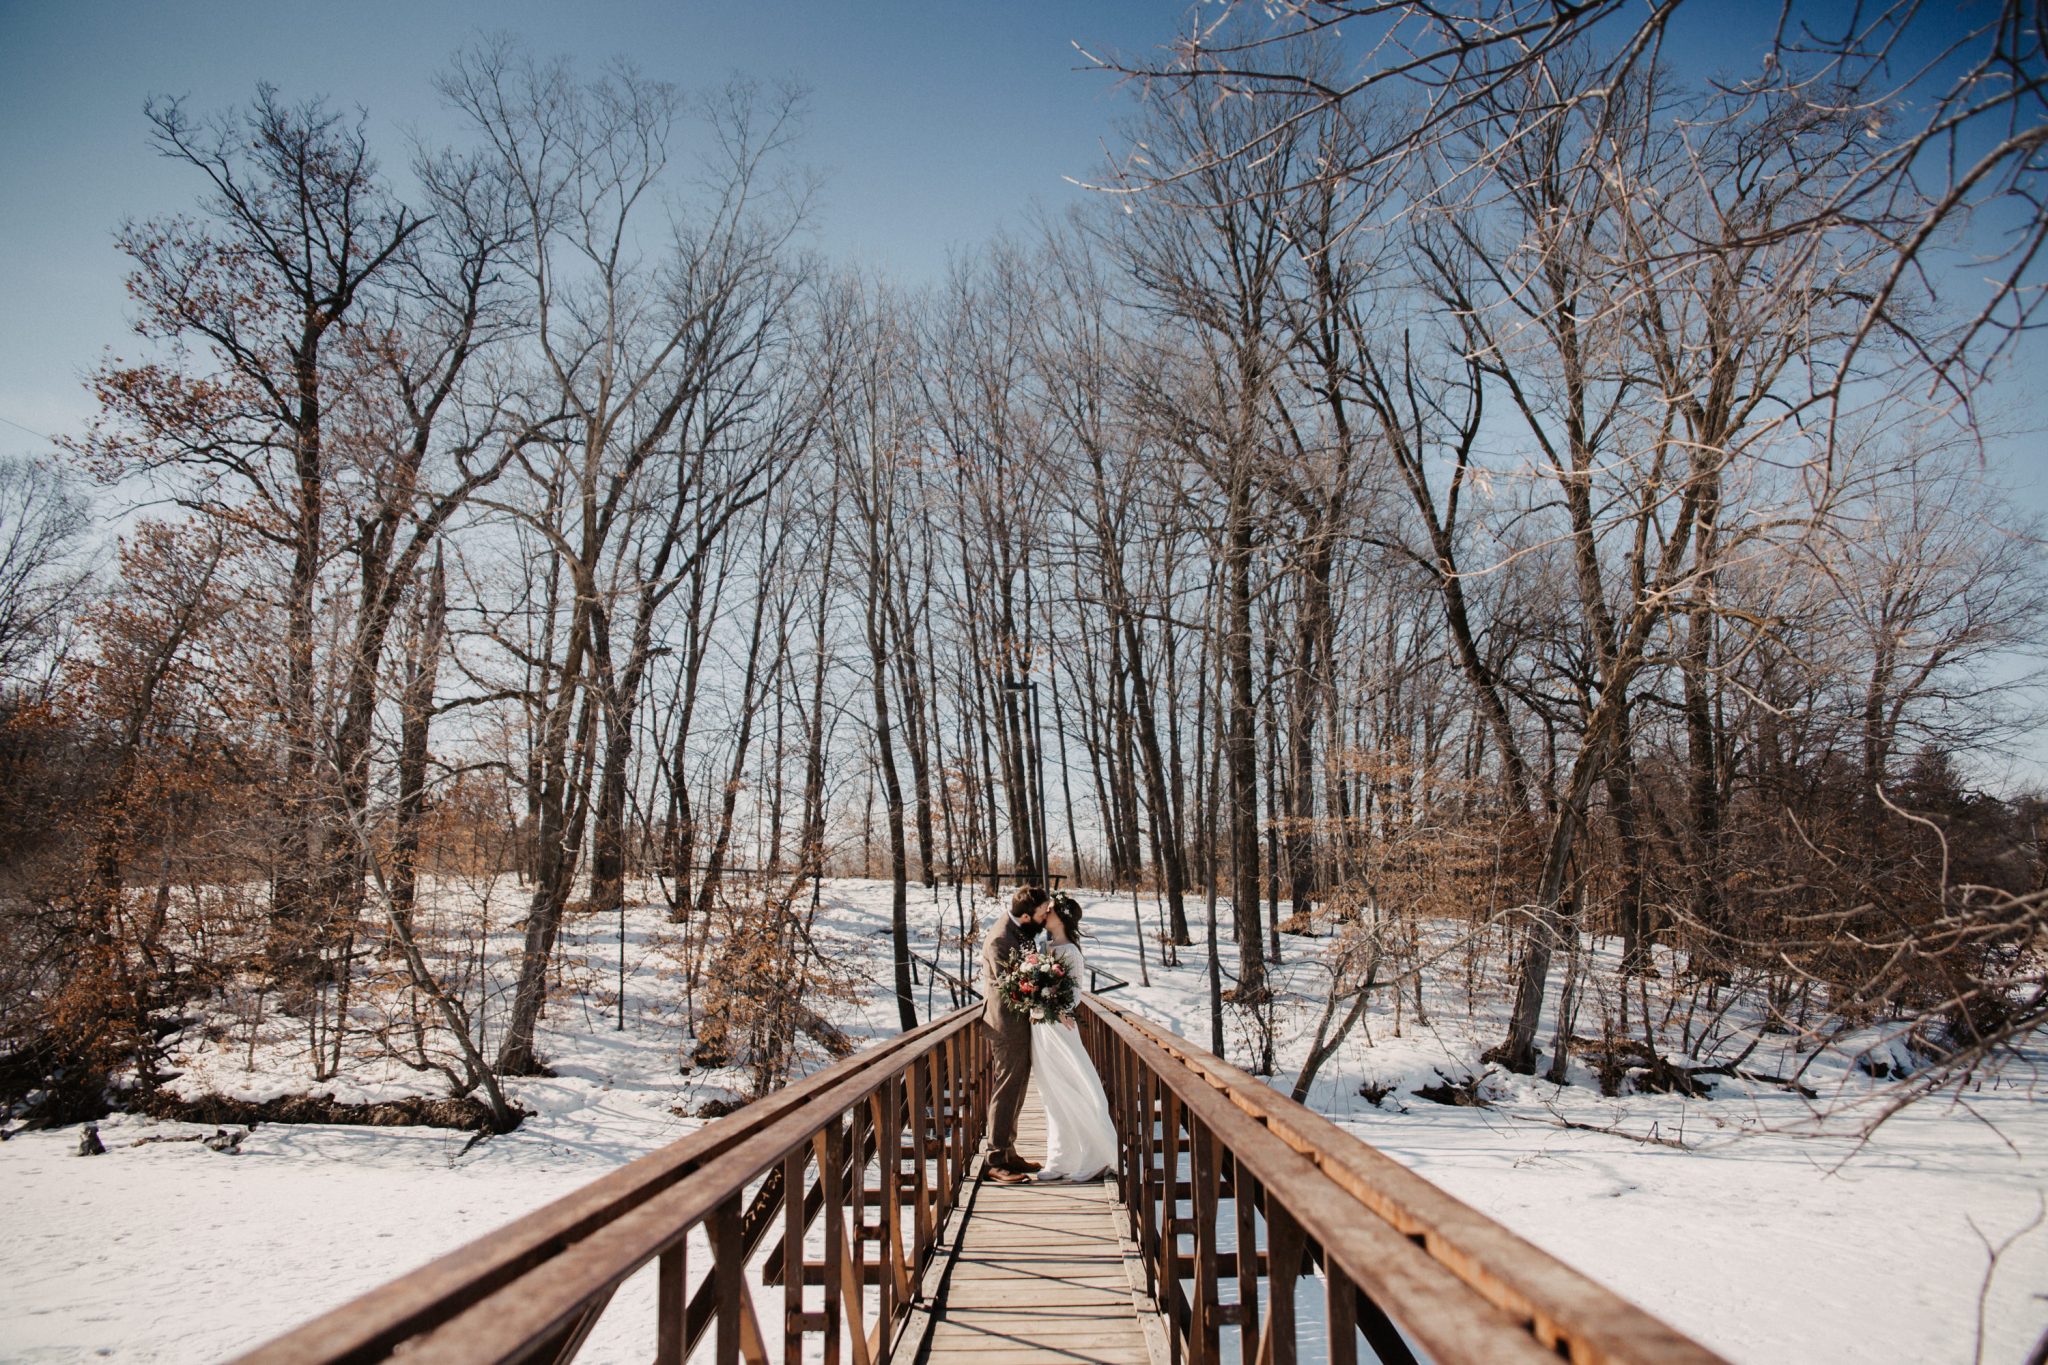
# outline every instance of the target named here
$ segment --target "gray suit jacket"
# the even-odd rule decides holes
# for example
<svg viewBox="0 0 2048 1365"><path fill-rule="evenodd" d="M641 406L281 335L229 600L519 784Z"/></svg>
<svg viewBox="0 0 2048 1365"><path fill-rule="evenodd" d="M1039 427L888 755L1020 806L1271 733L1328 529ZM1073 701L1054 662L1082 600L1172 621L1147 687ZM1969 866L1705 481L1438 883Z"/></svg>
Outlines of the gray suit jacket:
<svg viewBox="0 0 2048 1365"><path fill-rule="evenodd" d="M982 972L981 987L984 998L984 1020L1000 1033L1029 1030L1029 1019L1004 1009L998 995L996 983L1009 959L1019 955L1036 943L1037 931L1026 934L1005 911L1001 917L1000 927L984 940L981 953Z"/></svg>

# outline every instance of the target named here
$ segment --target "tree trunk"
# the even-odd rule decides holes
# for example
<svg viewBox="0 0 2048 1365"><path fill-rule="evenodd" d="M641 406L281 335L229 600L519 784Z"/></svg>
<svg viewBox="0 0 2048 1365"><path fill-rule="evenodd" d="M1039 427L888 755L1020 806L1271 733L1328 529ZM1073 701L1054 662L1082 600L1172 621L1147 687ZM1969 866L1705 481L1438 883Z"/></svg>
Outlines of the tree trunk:
<svg viewBox="0 0 2048 1365"><path fill-rule="evenodd" d="M892 885L891 924L895 990L901 1029L909 1030L917 1026L911 970L907 910L908 859L905 832L905 802L894 756L887 683L888 645L876 607L869 606L869 636L872 677L873 731L887 817L887 830Z"/></svg>
<svg viewBox="0 0 2048 1365"><path fill-rule="evenodd" d="M697 899L699 912L710 922L730 845L736 805L746 769L754 723L759 707L759 664L763 627L769 595L764 589L756 594L740 702L741 708L730 775L725 785L719 820ZM778 557L768 551L762 573L765 578L773 574ZM781 668L778 659L771 668L771 676Z"/></svg>
<svg viewBox="0 0 2048 1365"><path fill-rule="evenodd" d="M671 923L684 923L695 900L694 888L698 832L695 806L690 791L687 745L692 733L702 667L707 652L703 625L705 577L701 572L692 576L684 637L685 658L678 679L677 717L667 774L670 790L671 833L668 854L672 907L669 917Z"/></svg>
<svg viewBox="0 0 2048 1365"><path fill-rule="evenodd" d="M1288 742L1291 785L1287 850L1292 910L1306 924L1319 885L1315 815L1316 769L1314 739L1317 720L1326 709L1325 697L1333 691L1325 672L1332 650L1335 617L1331 605L1332 554L1328 532L1315 533L1305 573L1304 597L1298 622L1288 720Z"/></svg>
<svg viewBox="0 0 2048 1365"><path fill-rule="evenodd" d="M1588 721L1585 736L1554 816L1533 905L1535 921L1530 929L1518 967L1514 1000L1506 1039L1485 1055L1512 1070L1526 1075L1534 1071L1534 1043L1551 963L1567 932L1578 932L1563 910L1569 886L1569 874L1593 786L1603 775L1612 759L1611 746L1626 717L1629 676L1618 679L1604 692Z"/></svg>
<svg viewBox="0 0 2048 1365"><path fill-rule="evenodd" d="M580 724L574 724L589 645L596 596L586 566L572 567L580 582L555 698L547 710L540 761L542 777L537 831L536 876L528 910L518 977L495 1068L501 1075L537 1075L541 1067L535 1051L535 1030L547 996L547 969L576 871L581 832L573 788L594 727L594 707L585 702ZM580 741L572 750L572 727Z"/></svg>
<svg viewBox="0 0 2048 1365"><path fill-rule="evenodd" d="M446 608L445 571L438 551L426 585L401 702L401 730L398 760L398 808L392 855L391 912L400 931L409 934L417 895L419 855L426 802L426 783L430 734L438 669L445 636Z"/></svg>
<svg viewBox="0 0 2048 1365"><path fill-rule="evenodd" d="M319 334L309 322L294 369L299 409L292 433L294 471L292 564L286 593L283 780L284 821L273 900L274 925L270 949L273 973L300 985L319 977L318 961L331 929L328 911L320 902L322 882L320 867L327 854L327 804L316 788L318 742L315 697L315 629L317 584L323 554L324 482Z"/></svg>
<svg viewBox="0 0 2048 1365"><path fill-rule="evenodd" d="M1233 915L1240 957L1236 1001L1247 1006L1263 1003L1267 989L1259 890L1260 860L1257 780L1256 693L1252 662L1253 642L1250 577L1253 539L1250 512L1250 450L1233 453L1228 516L1225 591L1226 626L1221 643L1229 685L1228 720L1223 742L1229 790L1233 885Z"/></svg>
<svg viewBox="0 0 2048 1365"><path fill-rule="evenodd" d="M897 643L894 671L901 699L901 728L911 764L915 811L912 815L923 884L928 888L936 886L933 851L931 738L926 728L925 671L919 652L918 622L927 615L921 607L914 610L909 598L910 571L900 563L895 569L896 591L884 605L890 637ZM928 587L930 576L928 562L919 578Z"/></svg>

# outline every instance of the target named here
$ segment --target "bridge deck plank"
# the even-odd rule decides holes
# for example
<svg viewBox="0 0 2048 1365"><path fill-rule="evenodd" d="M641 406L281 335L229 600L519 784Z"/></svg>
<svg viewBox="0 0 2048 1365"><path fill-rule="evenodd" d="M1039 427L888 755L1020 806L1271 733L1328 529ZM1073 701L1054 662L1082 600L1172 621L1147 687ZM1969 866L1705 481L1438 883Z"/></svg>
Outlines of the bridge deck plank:
<svg viewBox="0 0 2048 1365"><path fill-rule="evenodd" d="M1101 1183L1004 1185L989 1180L978 1191L933 1329L926 1358L930 1365L1151 1365L1113 1217L1114 1201ZM1033 1087L1020 1121L1020 1143L1027 1155L1043 1158L1043 1116Z"/></svg>

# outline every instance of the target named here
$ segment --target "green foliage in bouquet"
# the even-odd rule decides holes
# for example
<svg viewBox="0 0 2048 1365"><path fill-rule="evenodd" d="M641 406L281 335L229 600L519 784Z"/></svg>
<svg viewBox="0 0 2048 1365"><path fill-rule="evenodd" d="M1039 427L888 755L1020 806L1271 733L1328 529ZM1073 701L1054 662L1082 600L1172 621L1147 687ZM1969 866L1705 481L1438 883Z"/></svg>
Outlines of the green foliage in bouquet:
<svg viewBox="0 0 2048 1365"><path fill-rule="evenodd" d="M1039 1023L1055 1023L1074 1013L1079 987L1065 964L1055 955L1031 949L1016 957L997 982L999 996L1005 1008Z"/></svg>

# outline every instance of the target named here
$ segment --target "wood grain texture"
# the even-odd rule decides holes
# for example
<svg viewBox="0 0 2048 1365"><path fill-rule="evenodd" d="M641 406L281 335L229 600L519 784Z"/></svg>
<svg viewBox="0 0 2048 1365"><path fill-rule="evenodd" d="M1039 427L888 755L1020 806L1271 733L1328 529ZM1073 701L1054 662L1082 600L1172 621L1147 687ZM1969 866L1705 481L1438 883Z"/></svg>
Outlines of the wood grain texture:
<svg viewBox="0 0 2048 1365"><path fill-rule="evenodd" d="M1167 1168L1177 1170L1177 1127L1183 1107L1222 1137L1224 1146L1254 1164L1280 1201L1326 1249L1345 1252L1358 1286L1415 1332L1419 1342L1446 1359L1486 1361L1533 1355L1498 1329L1513 1323L1545 1358L1590 1365L1725 1365L1720 1357L1541 1250L1333 1124L1154 1022L1089 996L1082 1009L1136 1055L1136 1061L1165 1093Z"/></svg>
<svg viewBox="0 0 2048 1365"><path fill-rule="evenodd" d="M925 1359L933 1365L1037 1365L1041 1362L1065 1362L1069 1365L1152 1365L1113 1218L1114 1202L1104 1183L1007 1185L985 1179L977 1194L938 1311ZM1043 1158L1044 1116L1034 1089L1026 1098L1019 1125L1020 1148L1028 1155Z"/></svg>

